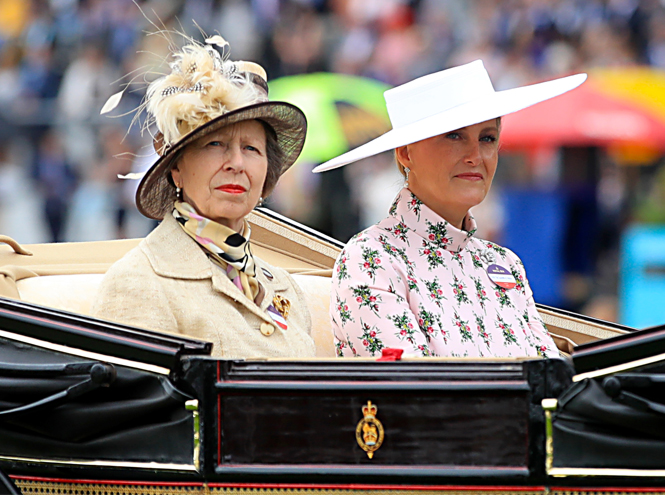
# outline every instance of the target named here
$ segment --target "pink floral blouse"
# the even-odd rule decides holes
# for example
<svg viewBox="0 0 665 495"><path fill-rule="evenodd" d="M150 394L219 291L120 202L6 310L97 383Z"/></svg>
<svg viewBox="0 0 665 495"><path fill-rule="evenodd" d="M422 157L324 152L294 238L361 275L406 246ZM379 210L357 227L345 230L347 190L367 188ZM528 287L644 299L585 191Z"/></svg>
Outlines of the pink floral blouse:
<svg viewBox="0 0 665 495"><path fill-rule="evenodd" d="M390 216L352 238L338 257L334 270L331 297L331 315L338 356L380 356L382 347L403 348L407 355L455 357L504 357L535 356L558 357L559 353L538 314L523 264L514 253L491 242L473 238L477 225L469 213L464 220L464 230L458 230L427 207L407 189L402 189L390 210ZM490 264L505 268L504 276L517 284L511 289L503 288L490 279L487 270Z"/></svg>

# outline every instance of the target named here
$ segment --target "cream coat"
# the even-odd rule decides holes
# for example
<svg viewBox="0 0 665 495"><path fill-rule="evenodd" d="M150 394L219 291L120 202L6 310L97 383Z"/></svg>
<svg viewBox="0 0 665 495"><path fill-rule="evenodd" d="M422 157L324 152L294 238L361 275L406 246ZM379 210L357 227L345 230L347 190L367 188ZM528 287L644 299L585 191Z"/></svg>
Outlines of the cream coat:
<svg viewBox="0 0 665 495"><path fill-rule="evenodd" d="M137 246L110 268L102 282L98 297L93 307L93 314L101 318L169 333L182 334L214 343L213 356L229 358L278 357L310 357L315 355L314 342L310 336L311 318L303 293L289 274L256 258L257 278L266 291L260 307L250 300L233 284L222 270L211 262L201 248L182 229L171 215L167 215L162 223ZM277 293L290 301L291 309L287 319L287 331L276 327L272 335L264 336L260 330L261 324L273 322L266 310ZM267 277L265 271L273 276L272 281Z"/></svg>

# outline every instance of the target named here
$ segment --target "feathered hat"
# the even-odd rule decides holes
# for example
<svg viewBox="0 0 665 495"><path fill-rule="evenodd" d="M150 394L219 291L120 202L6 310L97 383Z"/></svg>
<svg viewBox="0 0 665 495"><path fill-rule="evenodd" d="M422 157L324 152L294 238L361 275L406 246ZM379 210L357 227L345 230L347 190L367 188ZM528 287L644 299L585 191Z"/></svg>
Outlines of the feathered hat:
<svg viewBox="0 0 665 495"><path fill-rule="evenodd" d="M146 95L138 110L139 115L144 109L147 115L143 127L150 129L154 123L158 131L154 136L154 149L160 157L144 175L137 189L136 202L139 211L147 217L160 220L172 209L176 194L170 174L179 151L198 139L223 127L237 122L256 119L264 122L274 130L282 155L280 162L268 165L278 167L277 176L281 175L295 162L304 145L307 123L303 112L297 107L286 102L268 101L268 89L266 71L256 63L228 60L228 43L220 36L214 36L201 45L189 39L189 44L171 53L170 73L153 81L148 87ZM122 91L110 98L100 113L107 113L117 106L122 96ZM224 57L214 46L221 47Z"/></svg>

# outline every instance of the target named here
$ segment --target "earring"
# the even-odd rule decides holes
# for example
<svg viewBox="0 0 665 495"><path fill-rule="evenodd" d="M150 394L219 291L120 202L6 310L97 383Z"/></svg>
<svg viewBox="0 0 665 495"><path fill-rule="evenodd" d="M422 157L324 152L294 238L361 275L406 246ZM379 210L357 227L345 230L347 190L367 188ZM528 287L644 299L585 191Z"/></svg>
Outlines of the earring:
<svg viewBox="0 0 665 495"><path fill-rule="evenodd" d="M261 196L259 199L258 205L256 206L262 206L264 201L264 198Z"/></svg>
<svg viewBox="0 0 665 495"><path fill-rule="evenodd" d="M408 167L404 167L405 177L405 181L403 186L404 188L408 188L409 186L409 176L410 170Z"/></svg>
<svg viewBox="0 0 665 495"><path fill-rule="evenodd" d="M176 197L178 200L182 200L182 189L178 186L176 186Z"/></svg>

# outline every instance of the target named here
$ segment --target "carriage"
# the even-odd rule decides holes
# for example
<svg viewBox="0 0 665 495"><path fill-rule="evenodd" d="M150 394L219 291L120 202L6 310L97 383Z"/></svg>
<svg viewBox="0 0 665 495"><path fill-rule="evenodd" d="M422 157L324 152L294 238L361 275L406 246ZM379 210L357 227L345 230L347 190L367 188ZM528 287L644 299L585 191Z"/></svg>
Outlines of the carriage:
<svg viewBox="0 0 665 495"><path fill-rule="evenodd" d="M0 450L1 493L44 494L83 494L340 493L408 494L425 492L472 493L558 494L659 492L665 484L665 329L654 328L641 331L544 306L538 308L566 359L542 359L336 358L328 320L328 303L331 269L341 246L335 241L263 208L250 214L255 252L265 261L288 269L307 294L318 358L307 360L225 360L212 358L210 343L103 321L87 316L98 285L107 268L139 241L133 240L22 246L5 237L0 252Z"/></svg>

